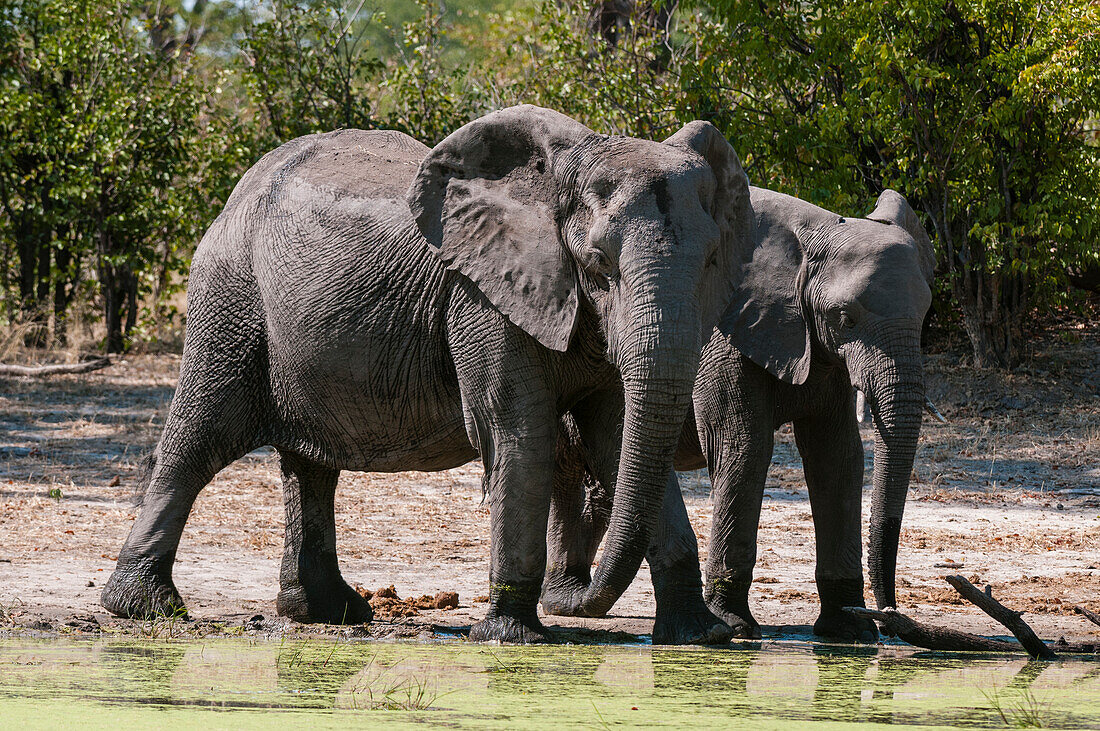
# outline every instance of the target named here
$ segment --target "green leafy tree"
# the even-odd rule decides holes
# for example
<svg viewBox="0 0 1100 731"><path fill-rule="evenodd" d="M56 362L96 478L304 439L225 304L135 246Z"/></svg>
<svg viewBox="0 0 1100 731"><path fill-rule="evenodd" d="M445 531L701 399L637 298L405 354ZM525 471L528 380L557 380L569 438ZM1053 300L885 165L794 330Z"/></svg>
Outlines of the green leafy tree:
<svg viewBox="0 0 1100 731"><path fill-rule="evenodd" d="M257 112L257 153L298 136L341 128L371 129L380 127L398 129L426 142L435 142L477 114L480 98L476 89L467 84L465 66L447 58L448 30L441 3L431 0L418 0L420 18L406 23L396 39L381 13L366 7L362 0L337 4L324 0L308 0L299 3L271 2L260 7L245 28L242 52L244 86ZM388 38L387 48L376 48L377 38Z"/></svg>
<svg viewBox="0 0 1100 731"><path fill-rule="evenodd" d="M435 144L455 129L487 109L485 91L472 80L461 58L447 52L450 28L445 21L442 3L431 0L416 0L422 14L419 20L404 23L397 55L386 63L384 82L381 86L385 126L401 130L428 144Z"/></svg>
<svg viewBox="0 0 1100 731"><path fill-rule="evenodd" d="M376 90L384 67L368 40L373 27L382 20L361 1L338 4L324 0L307 0L300 2L273 1L259 6L246 24L242 43L243 83L257 112L258 143L262 151L304 134L341 128L371 129L377 126L375 114Z"/></svg>
<svg viewBox="0 0 1100 731"><path fill-rule="evenodd" d="M40 309L52 289L55 338L64 341L66 312L77 284L90 274L101 302L107 333L104 347L110 352L123 351L138 323L142 296L152 291L163 293L171 272L185 265L179 252L188 246L210 217L208 200L192 185L207 165L208 98L182 45L167 49L150 29L153 22L137 5L121 2L111 5L75 0L26 0L4 6L4 53L16 61L0 73L0 126L8 135L0 145L0 197L7 218L6 240L13 241L19 268L21 306L40 326L45 324ZM37 328L32 344L44 344L43 327Z"/></svg>
<svg viewBox="0 0 1100 731"><path fill-rule="evenodd" d="M840 212L868 211L884 187L899 189L923 215L939 251L937 311L941 318L962 323L978 365L1012 366L1021 359L1030 315L1064 301L1067 268L1088 272L1100 258L1100 149L1088 121L1100 108L1100 4L1086 0L897 0L710 0L655 27L650 4L617 2L615 36L593 31L591 2L548 2L535 14L517 10L496 18L497 55L489 64L492 85L502 102L531 101L559 108L599 130L659 139L696 117L713 121L740 151L752 182L799 196Z"/></svg>
<svg viewBox="0 0 1100 731"><path fill-rule="evenodd" d="M759 2L755 0L713 0L717 22L709 25L685 84L691 108L719 122L751 157L750 173L756 181L794 193L839 210L864 210L881 189L892 186L907 195L936 237L944 295L957 305L978 366L1014 366L1022 357L1029 314L1057 299L1068 266L1093 253L1100 228L1100 156L1085 131L1085 122L1100 106L1100 6L1088 0L944 0Z"/></svg>
<svg viewBox="0 0 1100 731"><path fill-rule="evenodd" d="M567 0L529 8L519 8L495 16L489 27L495 54L485 62L486 86L493 91L496 105L530 102L557 109L604 133L660 139L676 131L682 118L681 73L687 56L692 53L691 32L696 26L690 17L674 43L667 25L655 22L655 18L666 18L646 3L635 10L630 3L595 3Z"/></svg>

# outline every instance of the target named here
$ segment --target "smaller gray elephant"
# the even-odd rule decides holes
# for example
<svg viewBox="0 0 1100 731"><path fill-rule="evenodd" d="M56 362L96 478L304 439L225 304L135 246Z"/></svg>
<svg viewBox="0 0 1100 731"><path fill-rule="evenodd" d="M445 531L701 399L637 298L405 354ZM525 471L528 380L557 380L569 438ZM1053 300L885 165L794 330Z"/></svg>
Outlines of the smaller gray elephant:
<svg viewBox="0 0 1100 731"><path fill-rule="evenodd" d="M748 608L763 490L773 451L773 432L791 422L803 463L816 534L816 577L822 609L814 633L847 640L871 640L878 634L873 622L855 619L840 610L845 605L863 606L861 514L864 456L852 395L869 404L876 436L868 564L878 606L895 606L895 568L901 520L924 408L931 407L924 395L920 338L922 322L930 304L934 259L930 240L907 201L893 189L883 192L868 219L848 219L787 195L751 187L757 245L732 302L704 350L693 395L694 417L685 427L674 465L681 470L708 466L713 483L714 512L705 589L707 605L742 636L759 637L759 626ZM561 568L547 576L542 601L550 613L570 612L567 598L583 586L605 523L611 492L585 472L585 446L575 432L563 432L551 519L551 565ZM688 567L698 548L674 478L669 484L657 534L661 542L647 553L656 587Z"/></svg>

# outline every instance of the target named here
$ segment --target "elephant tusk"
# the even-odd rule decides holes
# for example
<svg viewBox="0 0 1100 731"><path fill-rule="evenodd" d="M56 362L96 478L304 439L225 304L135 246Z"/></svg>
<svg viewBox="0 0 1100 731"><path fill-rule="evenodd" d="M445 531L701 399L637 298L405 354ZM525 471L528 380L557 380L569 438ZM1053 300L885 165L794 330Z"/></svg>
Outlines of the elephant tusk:
<svg viewBox="0 0 1100 731"><path fill-rule="evenodd" d="M924 407L926 411L930 414L938 421L943 424L947 424L948 422L944 416L940 413L936 407L926 395Z"/></svg>
<svg viewBox="0 0 1100 731"><path fill-rule="evenodd" d="M862 390L856 389L855 402L855 407L857 422L861 424L865 422L865 396Z"/></svg>

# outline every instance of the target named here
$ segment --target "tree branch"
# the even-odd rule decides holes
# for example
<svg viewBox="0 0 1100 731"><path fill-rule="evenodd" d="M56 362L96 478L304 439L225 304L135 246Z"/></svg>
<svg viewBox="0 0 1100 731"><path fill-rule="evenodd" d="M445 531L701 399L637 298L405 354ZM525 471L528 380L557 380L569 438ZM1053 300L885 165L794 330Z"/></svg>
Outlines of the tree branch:
<svg viewBox="0 0 1100 731"><path fill-rule="evenodd" d="M1082 606L1075 606L1074 609L1075 612L1082 615L1096 625L1100 625L1100 615Z"/></svg>
<svg viewBox="0 0 1100 731"><path fill-rule="evenodd" d="M112 365L110 358L97 358L97 359L75 364L54 364L35 366L28 366L12 364L0 364L0 376L17 376L34 377L49 376L61 374L78 374L92 372Z"/></svg>
<svg viewBox="0 0 1100 731"><path fill-rule="evenodd" d="M1018 652L1021 648L1014 643L988 638L959 631L920 623L893 609L882 611L857 607L844 607L843 611L857 616L871 618L881 623L886 632L916 646L934 650L967 651Z"/></svg>
<svg viewBox="0 0 1100 731"><path fill-rule="evenodd" d="M1021 617L1022 613L1009 609L993 598L991 586L987 586L984 593L959 574L946 577L947 582L962 596L1012 632L1031 656L1039 659L1052 660L1058 656L1040 639Z"/></svg>

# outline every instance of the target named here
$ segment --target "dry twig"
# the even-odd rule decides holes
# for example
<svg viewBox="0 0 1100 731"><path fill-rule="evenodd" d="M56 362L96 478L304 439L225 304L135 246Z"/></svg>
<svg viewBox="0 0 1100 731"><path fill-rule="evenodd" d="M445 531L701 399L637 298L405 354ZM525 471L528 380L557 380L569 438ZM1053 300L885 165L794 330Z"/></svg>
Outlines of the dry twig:
<svg viewBox="0 0 1100 731"><path fill-rule="evenodd" d="M19 376L36 377L63 374L78 374L90 372L110 366L113 362L108 358L104 357L75 364L52 364L36 366L27 366L12 364L0 364L0 376Z"/></svg>
<svg viewBox="0 0 1100 731"><path fill-rule="evenodd" d="M1082 615L1096 625L1100 625L1100 615L1082 606L1075 606L1074 609L1075 612Z"/></svg>

